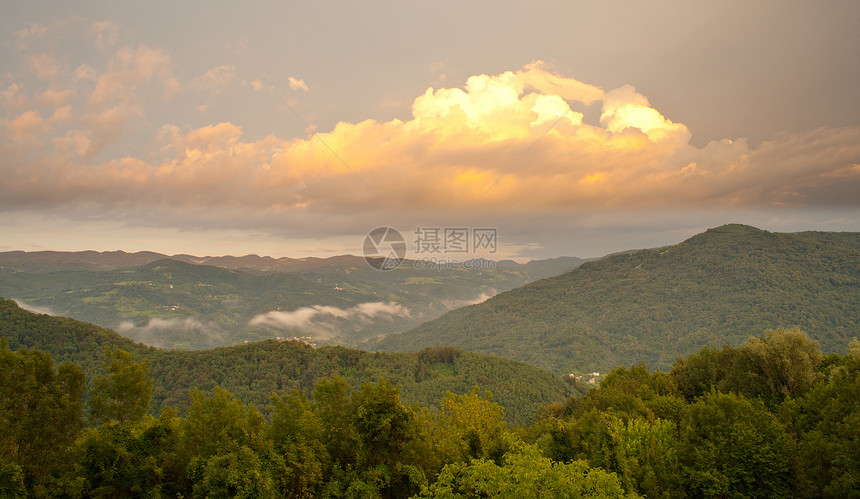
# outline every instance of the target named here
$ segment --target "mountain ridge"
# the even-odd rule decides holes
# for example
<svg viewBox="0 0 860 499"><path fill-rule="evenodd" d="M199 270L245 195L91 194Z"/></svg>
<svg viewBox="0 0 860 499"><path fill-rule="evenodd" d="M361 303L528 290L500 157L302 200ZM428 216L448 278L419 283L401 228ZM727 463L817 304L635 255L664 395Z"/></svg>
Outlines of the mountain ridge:
<svg viewBox="0 0 860 499"><path fill-rule="evenodd" d="M575 267L585 261L571 256L519 264L514 262L473 265L435 265L422 261L405 261L398 268L383 272L371 267L363 258L345 255L331 258L275 259L257 256L205 258L183 255L171 257L151 252L131 254L119 251L106 253L14 252L0 254L0 296L10 297L31 310L54 313L112 328L132 339L167 348L199 349L278 337L309 337L318 344L341 344L360 347L371 337L408 329L460 306L481 301L499 292Z"/></svg>
<svg viewBox="0 0 860 499"><path fill-rule="evenodd" d="M799 326L820 342L825 351L841 351L852 337L860 335L860 261L856 233L773 233L741 224L728 224L699 233L675 245L626 252L587 262L570 271L499 294L483 303L455 310L408 331L383 337L375 347L385 351L407 351L434 345L447 345L519 359L560 373L600 370L641 361L657 368L667 368L677 356L692 353L709 344L739 344L769 328Z"/></svg>

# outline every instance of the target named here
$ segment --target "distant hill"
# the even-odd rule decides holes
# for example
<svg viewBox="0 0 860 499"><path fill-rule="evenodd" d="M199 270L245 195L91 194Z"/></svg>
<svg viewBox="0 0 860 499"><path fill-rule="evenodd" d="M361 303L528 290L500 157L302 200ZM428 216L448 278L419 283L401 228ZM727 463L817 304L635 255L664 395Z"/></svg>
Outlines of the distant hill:
<svg viewBox="0 0 860 499"><path fill-rule="evenodd" d="M430 407L436 406L446 392L464 393L476 386L490 391L495 401L505 408L508 422L525 425L543 404L563 401L573 393L573 386L552 373L520 362L448 348L427 350L411 354L382 354L337 347L314 348L298 341L267 341L203 351L172 351L156 349L127 339L108 329L71 319L30 313L20 308L11 300L0 299L0 337L13 349L36 349L50 353L56 362L70 361L82 367L90 380L100 368L105 347L114 346L132 352L136 359L149 362L154 383L151 411L156 414L167 404L182 411L189 405L188 392L193 386L208 391L218 385L227 389L246 403L253 403L263 410L273 392L298 387L309 390L318 379L336 374L343 376L356 388L365 382L385 379L402 386L402 400L408 404L418 403Z"/></svg>
<svg viewBox="0 0 860 499"><path fill-rule="evenodd" d="M363 258L346 255L332 258L278 259L253 255L240 257L196 257L188 255L165 256L157 253L91 252L45 252L0 252L0 296L14 298L31 309L70 317L109 327L134 340L165 348L202 349L276 337L306 337L317 343L361 345L367 338L410 328L460 306L481 301L495 294L572 268L584 260L564 258L517 264L509 261L484 268L418 268L409 260L393 271L382 272L370 267Z"/></svg>
<svg viewBox="0 0 860 499"><path fill-rule="evenodd" d="M811 232L795 234L773 233L742 225L727 225L699 234L677 245L618 254L584 264L571 271L500 294L483 303L447 313L412 330L382 338L377 347L389 351L415 351L429 346L446 345L517 359L561 373L605 370L642 361L655 368L668 368L676 357L695 352L705 346L729 343L735 346L769 328L798 326L818 341L826 352L843 352L851 338L860 336L860 234Z"/></svg>
<svg viewBox="0 0 860 499"><path fill-rule="evenodd" d="M356 269L368 266L362 256L344 255L322 258L317 257L297 258L250 255L238 256L197 256L184 254L168 255L155 252L95 251L66 252L60 251L9 251L0 253L0 270L43 273L72 270L109 270L134 268L160 260L169 259L196 265L206 265L229 269L254 272L325 273L339 273L346 269ZM559 257L542 260L533 260L523 264L508 260L492 262L500 268L521 270L529 273L532 279L550 277L571 269L587 260L574 257ZM405 260L400 269L414 267L415 260Z"/></svg>

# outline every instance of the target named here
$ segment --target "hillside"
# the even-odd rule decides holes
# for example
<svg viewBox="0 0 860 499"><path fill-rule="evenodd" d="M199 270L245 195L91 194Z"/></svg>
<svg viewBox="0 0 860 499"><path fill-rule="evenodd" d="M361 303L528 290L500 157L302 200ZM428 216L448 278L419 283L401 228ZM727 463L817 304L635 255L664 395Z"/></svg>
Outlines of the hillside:
<svg viewBox="0 0 860 499"><path fill-rule="evenodd" d="M188 391L195 387L206 390L219 386L227 389L243 402L264 408L273 392L300 387L309 390L318 379L336 374L343 376L356 388L365 382L386 379L401 386L404 403L435 407L447 391L458 393L470 392L474 386L489 390L506 411L508 422L526 424L543 404L562 401L573 393L571 385L547 371L515 361L453 349L429 349L419 353L401 354L371 353L339 347L314 348L297 341L267 341L203 351L171 351L157 349L133 342L107 329L71 319L30 313L18 307L13 301L0 299L0 335L12 350L35 349L50 353L56 362L70 361L80 366L91 380L104 360L103 351L106 346L114 346L133 353L136 359L149 362L154 384L151 412L156 414L167 404L182 411L189 405Z"/></svg>
<svg viewBox="0 0 860 499"><path fill-rule="evenodd" d="M456 310L405 333L390 335L378 343L380 349L390 351L413 351L433 345L451 345L477 352L488 353L520 360L561 373L605 370L642 361L656 368L666 369L676 357L693 353L704 346L729 343L736 346L769 328L798 326L819 342L825 352L842 351L851 338L860 336L860 248L858 234L809 232L798 234L772 233L743 225L727 225L704 232L674 246L618 254L584 264L567 273L500 294L484 303Z"/></svg>
<svg viewBox="0 0 860 499"><path fill-rule="evenodd" d="M501 262L491 268L417 268L414 262L405 262L400 268L384 273L372 268L361 258L347 255L333 258L277 259L256 256L200 258L187 255L168 257L156 253L92 252L9 252L0 254L0 295L17 300L33 310L70 317L115 329L124 336L150 345L168 348L201 349L279 337L305 337L318 344L360 345L370 337L411 328L460 306L482 301L493 294L571 269L583 261L574 257L521 263Z"/></svg>

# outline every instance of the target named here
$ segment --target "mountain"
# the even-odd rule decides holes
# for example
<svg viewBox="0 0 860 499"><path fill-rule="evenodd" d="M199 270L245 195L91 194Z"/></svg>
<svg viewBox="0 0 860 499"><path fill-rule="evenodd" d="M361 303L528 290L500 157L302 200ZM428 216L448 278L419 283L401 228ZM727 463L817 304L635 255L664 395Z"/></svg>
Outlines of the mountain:
<svg viewBox="0 0 860 499"><path fill-rule="evenodd" d="M108 251L104 252L88 251L73 252L51 251L37 251L33 252L15 251L0 252L0 271L41 272L51 272L61 270L105 270L134 267L147 264L157 260L167 258L167 256L159 253L145 251L145 252L128 253L123 251Z"/></svg>
<svg viewBox="0 0 860 499"><path fill-rule="evenodd" d="M105 347L116 347L130 352L138 359L148 362L153 380L152 413L158 414L165 405L183 411L189 406L189 389L196 387L205 391L221 385L243 401L264 409L272 393L297 387L309 390L318 379L336 374L345 378L356 388L366 382L386 379L401 386L403 403L435 407L447 391L458 393L470 392L474 386L491 392L495 401L505 408L508 422L525 425L543 404L565 401L574 391L574 387L567 381L545 370L516 361L449 348L427 349L418 353L374 353L334 346L316 348L299 341L266 341L213 349L193 351L162 350L131 341L108 329L71 319L32 313L21 309L11 300L0 299L0 341L6 341L11 350L34 349L50 353L56 362L72 361L84 370L89 380L98 372L103 361Z"/></svg>
<svg viewBox="0 0 860 499"><path fill-rule="evenodd" d="M134 340L166 348L200 349L278 337L303 337L317 343L360 345L368 338L410 328L460 306L482 301L496 293L571 269L583 261L572 257L518 264L511 263L450 267L428 266L409 260L390 272L381 272L369 266L363 258L346 255L332 258L278 259L253 255L238 257L197 257L179 254L169 258L157 253L91 252L9 252L0 254L0 295L15 299L32 310L71 317L109 327Z"/></svg>
<svg viewBox="0 0 860 499"><path fill-rule="evenodd" d="M523 361L560 373L602 371L643 361L655 368L667 369L676 357L693 353L706 345L737 344L770 328L798 326L819 342L825 352L842 352L851 338L860 336L860 234L811 232L795 234L773 233L742 225L728 225L708 230L677 245L618 254L584 264L566 273L502 293L483 303L450 312L412 330L383 338L376 347L389 351L413 351L434 345L450 345L481 353L489 353Z"/></svg>
<svg viewBox="0 0 860 499"><path fill-rule="evenodd" d="M244 330L251 319L258 314L280 309L289 310L323 304L344 309L363 303L379 301L377 297L357 291L334 291L328 286L310 282L294 274L280 273L257 275L205 265L194 265L165 258L135 268L104 271L62 271L47 273L16 272L3 275L0 281L0 296L14 297L27 303L46 308L55 313L115 328L134 339L148 344L177 348L203 348L251 340L257 336Z"/></svg>
<svg viewBox="0 0 860 499"><path fill-rule="evenodd" d="M197 256L185 254L168 255L147 251L130 253L122 251L84 251L74 252L52 251L9 251L0 253L0 271L10 271L43 273L64 270L109 270L133 268L160 260L167 259L198 265L206 265L235 270L260 273L264 272L317 273L339 273L346 269L355 269L367 266L364 257L345 255L323 258L316 257L296 258L250 255L238 256ZM549 277L571 269L587 260L574 257L559 257L541 260L533 260L523 264L508 260L495 261L489 260L496 267L526 272L534 279ZM400 268L416 267L416 260L405 260Z"/></svg>

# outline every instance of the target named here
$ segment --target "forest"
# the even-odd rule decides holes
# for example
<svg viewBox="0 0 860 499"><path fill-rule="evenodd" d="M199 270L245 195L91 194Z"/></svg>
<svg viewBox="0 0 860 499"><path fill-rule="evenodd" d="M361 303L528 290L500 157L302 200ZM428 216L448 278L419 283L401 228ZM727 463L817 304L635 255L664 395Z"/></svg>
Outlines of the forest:
<svg viewBox="0 0 860 499"><path fill-rule="evenodd" d="M842 352L846 344L860 333L860 233L811 232L774 233L736 223L713 228L669 247L626 252L587 262L566 273L501 293L482 303L460 308L405 332L386 335L376 346L384 351L416 351L427 346L448 345L522 361L561 374L606 370L643 361L653 368L667 370L678 356L684 356L710 345L739 345L769 328L798 326L819 342L825 352Z"/></svg>
<svg viewBox="0 0 860 499"><path fill-rule="evenodd" d="M0 299L0 335L12 350L30 349L43 351L52 355L56 362L71 362L79 366L87 376L88 387L106 359L104 352L119 348L148 363L153 384L150 412L157 415L167 405L184 412L190 405L189 391L194 388L206 391L219 387L227 389L241 402L263 409L269 402L270 394L277 391L311 390L318 379L338 375L348 380L352 388L360 388L364 383L385 379L402 387L402 397L406 403L436 407L446 391L462 393L477 385L493 392L495 401L505 408L507 422L524 425L543 404L563 401L574 393L584 391L585 387L568 377L562 378L540 368L503 358L464 351L453 347L431 347L416 353L373 353L336 346L312 347L300 341L264 341L200 351L163 350L136 343L111 330L71 319L31 313L20 308L13 301Z"/></svg>
<svg viewBox="0 0 860 499"><path fill-rule="evenodd" d="M0 493L4 497L595 497L848 497L860 495L860 342L851 341L845 354L823 354L817 342L798 329L776 329L736 347L709 347L676 361L668 372L652 371L644 364L617 368L606 376L600 387L562 402L544 405L527 424L510 425L490 393L477 389L444 395L436 408L403 404L398 387L383 379L354 388L340 375L318 379L312 388L269 393L269 403L262 409L242 402L224 388L190 390L190 406L183 413L165 406L158 415L148 414L153 388L149 364L127 351L109 346L97 374L87 383L83 369L70 362L55 365L50 355L34 349L12 350L0 339ZM436 352L442 358L452 350Z"/></svg>

